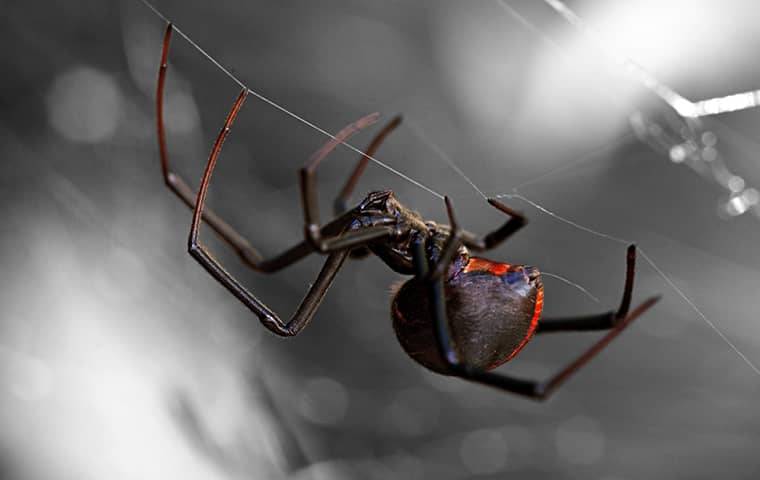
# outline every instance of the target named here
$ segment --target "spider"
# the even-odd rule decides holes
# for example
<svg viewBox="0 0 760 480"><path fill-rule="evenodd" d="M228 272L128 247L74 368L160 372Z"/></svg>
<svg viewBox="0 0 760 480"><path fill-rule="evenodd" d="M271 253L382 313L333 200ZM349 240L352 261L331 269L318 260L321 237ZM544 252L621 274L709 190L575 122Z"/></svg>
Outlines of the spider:
<svg viewBox="0 0 760 480"><path fill-rule="evenodd" d="M301 198L304 220L304 240L274 257L264 259L248 241L205 205L208 188L223 144L250 91L245 87L237 97L213 146L196 196L186 182L170 169L163 120L163 96L172 28L169 23L164 36L156 97L158 138L162 172L166 185L193 210L188 246L189 254L258 317L262 324L273 333L285 337L297 335L310 322L339 270L348 258L361 258L374 254L393 270L401 274L414 276L396 291L390 307L394 330L403 350L416 362L437 373L455 376L534 399L546 399L574 373L583 367L629 325L657 301L658 297L651 298L629 311L634 283L636 248L628 246L624 290L618 310L588 316L540 319L544 294L540 271L535 267L495 262L469 254L494 249L527 223L525 217L495 199L487 200L490 205L507 216L505 223L485 236L479 236L462 229L456 221L452 202L445 196L448 225L426 220L400 203L392 191L373 191L355 208L348 208L348 202L369 161L385 139L402 121L396 116L375 137L352 171L334 204L336 218L324 225L320 222L315 177L318 166L331 151L354 134L376 122L379 114L368 115L345 127L311 156L299 173ZM209 252L199 240L200 221L205 221L239 256L246 265L263 274L278 271L315 252L327 256L321 271L290 319L285 321L234 278ZM536 333L609 330L600 340L546 381L527 380L490 371L516 356Z"/></svg>

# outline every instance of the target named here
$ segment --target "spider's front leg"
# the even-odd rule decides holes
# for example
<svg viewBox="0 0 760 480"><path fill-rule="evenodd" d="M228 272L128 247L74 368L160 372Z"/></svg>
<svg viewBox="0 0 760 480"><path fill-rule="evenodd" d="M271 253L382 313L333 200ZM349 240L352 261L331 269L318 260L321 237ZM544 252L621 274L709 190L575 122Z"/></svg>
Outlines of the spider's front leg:
<svg viewBox="0 0 760 480"><path fill-rule="evenodd" d="M390 120L374 137L365 151L366 153L360 157L353 170L347 179L343 187L333 203L333 210L335 215L339 216L349 210L349 204L350 198L359 180L365 171L371 158L373 158L378 150L385 140L402 122L402 117L398 115ZM369 256L371 252L369 248L365 247L355 248L351 251L350 258L355 259L361 259Z"/></svg>
<svg viewBox="0 0 760 480"><path fill-rule="evenodd" d="M316 184L316 171L320 164L339 144L343 143L352 135L374 123L379 117L379 113L372 113L350 124L338 133L312 156L299 171L299 178L303 213L304 217L304 233L306 241L316 250L323 253L339 248L347 248L370 242L394 234L396 220L389 217L386 222L349 232L337 238L330 239L323 236L323 228L320 224L318 198ZM349 196L355 182L363 171L363 167L368 158L365 154L360 161L344 189ZM397 124L393 122L380 133L375 142L377 148L384 138Z"/></svg>
<svg viewBox="0 0 760 480"><path fill-rule="evenodd" d="M247 98L248 90L243 88L230 111L211 151L201 182L196 200L188 242L189 253L214 277L253 312L270 331L282 336L292 336L298 334L311 319L351 249L395 232L395 225L382 225L366 227L349 225L354 217L347 215L339 218L322 228L321 232L332 232L331 236L321 240L320 251L329 255L316 280L289 321L285 322L273 311L242 285L215 259L198 238L210 181L223 145L231 129L233 123ZM277 269L293 263L314 250L312 245L304 241L268 262L271 269ZM335 147L329 141L313 158L319 159ZM355 131L358 122L343 130L342 133ZM338 134L333 142L338 142L347 135Z"/></svg>
<svg viewBox="0 0 760 480"><path fill-rule="evenodd" d="M265 259L250 242L210 208L203 208L202 213L202 218L238 255L245 264L255 270L266 273L277 271L301 259L313 251L310 245L303 242L272 258ZM166 140L163 104L164 94L173 26L168 22L164 36L156 92L156 106L157 132L161 170L166 185L172 191L191 209L195 208L196 194L184 179L178 174L172 170ZM243 105L247 96L247 89L243 89L233 106L225 128L230 128L235 117ZM344 222L339 224L330 224L324 228L334 234L344 228Z"/></svg>

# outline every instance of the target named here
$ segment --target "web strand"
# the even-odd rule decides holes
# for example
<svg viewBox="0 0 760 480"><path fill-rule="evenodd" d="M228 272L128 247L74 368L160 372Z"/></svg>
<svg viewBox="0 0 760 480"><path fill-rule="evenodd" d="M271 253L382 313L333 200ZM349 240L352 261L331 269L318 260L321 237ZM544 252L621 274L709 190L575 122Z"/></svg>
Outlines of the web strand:
<svg viewBox="0 0 760 480"><path fill-rule="evenodd" d="M651 258L637 243L637 251L640 255L654 270L665 282L668 286L674 290L705 323L760 377L760 369L744 354L737 347L696 305L671 279ZM575 228L599 237L607 239L618 243L629 244L636 243L589 228L555 213L518 193L513 194L505 194L498 196L504 198L517 198L529 204L540 211L554 218Z"/></svg>
<svg viewBox="0 0 760 480"><path fill-rule="evenodd" d="M629 142L634 138L633 134L629 133L605 145L596 148L576 159L566 162L559 166L519 184L512 188L512 191L516 191L520 188L543 181L547 178L556 174L573 168L592 159L605 153L613 151Z"/></svg>
<svg viewBox="0 0 760 480"><path fill-rule="evenodd" d="M638 251L646 261L659 275L701 318L718 336L720 336L727 345L758 375L760 375L760 369L742 353L734 343L695 305L691 299L687 297L681 289L676 286L669 276L665 274L643 250L639 248Z"/></svg>
<svg viewBox="0 0 760 480"><path fill-rule="evenodd" d="M139 0L157 16L167 23L171 23L174 30L186 41L237 84L246 90L255 97L327 137L337 140L335 136L311 122L291 111L260 93L253 90L245 84L181 30L177 25L172 22L147 0ZM416 186L443 200L443 195L430 188L387 164L366 153L349 143L344 141L340 141L341 144L353 151L367 158L374 163Z"/></svg>
<svg viewBox="0 0 760 480"><path fill-rule="evenodd" d="M482 197L487 200L488 198L484 192L471 180L451 158L440 146L430 140L423 130L414 122L407 122L409 125L411 130L426 146L432 150L452 168L456 172Z"/></svg>
<svg viewBox="0 0 760 480"><path fill-rule="evenodd" d="M577 289L583 293L596 303L601 303L599 299L591 293L585 288L579 284L572 281L562 276L541 270L541 275L546 276L557 279Z"/></svg>
<svg viewBox="0 0 760 480"><path fill-rule="evenodd" d="M619 243L625 245L629 245L635 243L635 242L604 233L582 225L557 214L551 211L539 204L518 193L514 189L515 193L509 194L503 194L497 195L497 198L517 198L529 204L541 212L573 227L598 237Z"/></svg>
<svg viewBox="0 0 760 480"><path fill-rule="evenodd" d="M638 248L638 252L653 269L727 345L759 376L760 370L736 346L655 263L643 249ZM641 82L649 88L680 113L686 107L695 105L682 97L665 85L660 83L635 63L624 57L614 56L625 66L640 78ZM329 138L336 139L330 133L248 87L176 26L175 31L237 84L259 99ZM541 212L575 228L601 238L618 243L627 245L634 242L587 227L553 212L519 193L515 187L510 194L499 194L496 198L515 198L527 203ZM418 137L437 153L440 158L450 166L483 198L487 198L484 192L436 145L431 141L418 129L414 129ZM341 142L346 147L366 157L375 163L407 181L439 198L443 199L442 195L384 163L370 156L346 142ZM581 19L570 10L560 0L543 0L569 22L580 29L586 28ZM555 171L551 171L518 186L536 183L561 170L566 170L582 162L585 158L566 165ZM498 2L522 23L541 36L546 38L541 32L501 0ZM157 16L167 23L171 23L169 19L146 0L139 0ZM581 286L555 274L546 274L578 288L595 300L597 299ZM560 48L549 40L556 49Z"/></svg>
<svg viewBox="0 0 760 480"><path fill-rule="evenodd" d="M550 210L519 193L516 187L511 194L499 194L495 198L515 198L525 202L545 214L577 229L598 237L624 245L637 244L637 251L654 270L689 306L750 368L760 377L760 369L744 354L738 348L696 305L669 277L636 242L612 235L590 228L560 215ZM598 303L600 301L583 287L565 278L555 274L545 273L546 275L560 280L580 290ZM481 189L472 183L458 167L454 169L481 194L485 197ZM430 146L436 151L443 151L431 141ZM445 155L442 159L446 161Z"/></svg>

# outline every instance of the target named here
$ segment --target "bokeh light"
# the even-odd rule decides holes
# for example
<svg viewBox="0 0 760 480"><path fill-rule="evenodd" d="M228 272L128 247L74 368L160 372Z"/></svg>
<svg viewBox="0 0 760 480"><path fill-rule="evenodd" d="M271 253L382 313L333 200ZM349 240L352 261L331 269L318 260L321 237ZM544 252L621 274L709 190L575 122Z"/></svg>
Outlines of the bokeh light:
<svg viewBox="0 0 760 480"><path fill-rule="evenodd" d="M122 94L116 82L110 75L90 66L77 66L62 72L56 76L46 95L49 122L56 132L68 140L89 143L101 142L110 139L116 131L122 110Z"/></svg>

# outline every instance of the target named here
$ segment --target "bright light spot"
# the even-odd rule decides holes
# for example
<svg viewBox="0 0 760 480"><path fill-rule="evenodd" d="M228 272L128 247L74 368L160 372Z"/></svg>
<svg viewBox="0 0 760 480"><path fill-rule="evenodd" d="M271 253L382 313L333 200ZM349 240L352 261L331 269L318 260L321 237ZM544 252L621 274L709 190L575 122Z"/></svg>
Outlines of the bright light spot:
<svg viewBox="0 0 760 480"><path fill-rule="evenodd" d="M475 474L491 474L503 470L507 462L508 446L503 436L500 432L495 430L484 429L474 431L467 434L462 440L460 448L460 457L465 467L471 472Z"/></svg>
<svg viewBox="0 0 760 480"><path fill-rule="evenodd" d="M77 142L94 143L108 140L116 131L122 111L122 95L115 81L107 74L88 66L79 66L57 75L47 95L48 118L55 131L68 140Z"/></svg>
<svg viewBox="0 0 760 480"><path fill-rule="evenodd" d="M747 212L748 206L741 196L733 196L727 203L725 207L727 213L732 216L737 216Z"/></svg>
<svg viewBox="0 0 760 480"><path fill-rule="evenodd" d="M750 208L757 205L760 195L754 188L750 188L740 194L732 196L725 205L725 212L731 216L737 216L743 214Z"/></svg>
<svg viewBox="0 0 760 480"><path fill-rule="evenodd" d="M720 18L721 4L703 2L696 8L693 0L671 0L664 2L657 0L641 0L634 2L597 2L598 9L586 15L588 24L597 30L608 48L636 60L648 70L659 72L675 71L685 67L694 60L692 56L684 52L698 52L712 47L716 37L709 33L715 31L714 18ZM695 113L693 103L683 103L679 105L686 112ZM705 35L695 35L694 32L705 32ZM727 50L731 47L721 43ZM683 115L680 109L675 108Z"/></svg>
<svg viewBox="0 0 760 480"><path fill-rule="evenodd" d="M679 163L683 162L686 158L687 154L686 155L686 150L683 145L674 145L670 150L670 156L671 160L675 163Z"/></svg>
<svg viewBox="0 0 760 480"><path fill-rule="evenodd" d="M684 117L697 117L697 111L695 105L690 101L681 97L677 98L670 98L670 102L672 107L676 110L678 114Z"/></svg>
<svg viewBox="0 0 760 480"><path fill-rule="evenodd" d="M582 465L589 465L597 462L603 457L605 446L605 439L597 422L591 418L580 416L576 416L566 421L559 426L556 433L556 444L559 455L566 461L570 463Z"/></svg>
<svg viewBox="0 0 760 480"><path fill-rule="evenodd" d="M309 420L315 423L326 425L331 425L337 423L345 417L349 402L348 394L344 386L331 378L320 377L309 380L304 387L299 407L302 415Z"/></svg>
<svg viewBox="0 0 760 480"><path fill-rule="evenodd" d="M724 113L756 107L760 104L760 91L752 91L705 100L696 103L696 115L700 116Z"/></svg>

